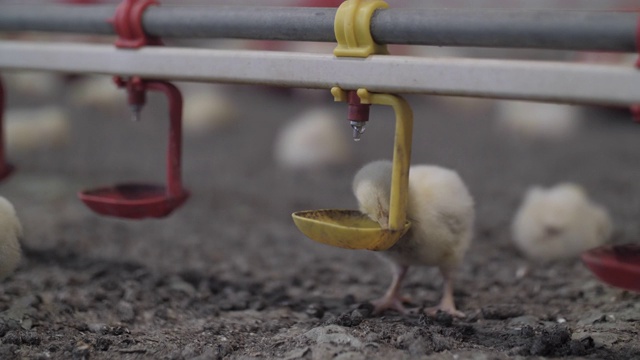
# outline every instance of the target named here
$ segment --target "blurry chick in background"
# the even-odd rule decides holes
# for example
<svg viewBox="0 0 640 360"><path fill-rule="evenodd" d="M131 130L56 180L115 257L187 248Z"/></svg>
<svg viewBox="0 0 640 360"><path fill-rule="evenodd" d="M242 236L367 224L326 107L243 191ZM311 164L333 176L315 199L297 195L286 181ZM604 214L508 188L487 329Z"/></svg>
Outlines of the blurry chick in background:
<svg viewBox="0 0 640 360"><path fill-rule="evenodd" d="M453 293L454 272L462 260L471 242L475 214L473 200L467 188L456 172L441 167L425 165L419 165L410 167L409 182L409 198L407 206L407 218L412 224L410 229L393 247L379 254L390 262L393 272L393 280L385 295L380 299L373 302L375 314L388 309L393 309L406 314L400 291L401 286L409 266L417 265L438 267L443 277L443 294L439 305L425 311L433 316L439 309L457 317L465 317L464 313L457 310L454 302ZM376 161L366 165L358 171L353 182L353 190L359 204L360 210L383 227L388 227L392 166L391 161Z"/></svg>
<svg viewBox="0 0 640 360"><path fill-rule="evenodd" d="M17 267L21 258L21 252L19 240L22 236L22 227L12 204L4 198L0 196L0 279L3 279L13 272Z"/></svg>
<svg viewBox="0 0 640 360"><path fill-rule="evenodd" d="M528 190L522 203L516 214L512 224L512 238L516 246L525 257L532 261L543 262L576 257L586 250L603 244L609 239L612 233L612 225L610 217L606 209L590 201L584 190L578 185L570 183L563 183L547 189L536 186ZM517 276L522 278L526 273L526 269L520 269Z"/></svg>
<svg viewBox="0 0 640 360"><path fill-rule="evenodd" d="M69 118L65 109L55 106L46 106L38 108L8 109L5 115L6 121L5 128L7 148L10 153L22 153L40 149L54 148L66 145L71 137L71 127Z"/></svg>
<svg viewBox="0 0 640 360"><path fill-rule="evenodd" d="M278 133L274 146L274 157L276 162L281 168L290 169L314 169L346 163L352 159L352 151L349 137L345 133L341 119L331 111L324 108L315 108L303 112L287 123Z"/></svg>
<svg viewBox="0 0 640 360"><path fill-rule="evenodd" d="M496 124L499 130L517 141L523 140L562 140L571 136L577 132L581 123L581 108L577 106L560 104L542 103L525 101L504 100L496 102Z"/></svg>

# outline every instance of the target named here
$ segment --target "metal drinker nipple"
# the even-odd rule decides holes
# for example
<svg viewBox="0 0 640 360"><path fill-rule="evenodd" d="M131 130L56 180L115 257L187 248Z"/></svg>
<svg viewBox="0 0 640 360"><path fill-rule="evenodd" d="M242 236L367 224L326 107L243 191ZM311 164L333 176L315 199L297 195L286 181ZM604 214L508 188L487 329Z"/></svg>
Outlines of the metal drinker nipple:
<svg viewBox="0 0 640 360"><path fill-rule="evenodd" d="M354 141L359 141L362 135L365 131L365 126L369 118L369 112L371 104L363 104L358 96L356 91L348 91L347 94L348 112L347 117L353 130L352 135Z"/></svg>

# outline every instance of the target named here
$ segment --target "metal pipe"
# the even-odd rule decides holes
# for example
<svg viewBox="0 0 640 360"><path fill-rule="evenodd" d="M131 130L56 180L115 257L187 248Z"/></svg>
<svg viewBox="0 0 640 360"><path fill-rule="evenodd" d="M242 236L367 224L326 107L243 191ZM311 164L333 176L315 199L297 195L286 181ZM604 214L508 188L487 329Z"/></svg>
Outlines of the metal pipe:
<svg viewBox="0 0 640 360"><path fill-rule="evenodd" d="M378 11L372 19L371 31L375 41L383 43L397 43L419 45L487 47L530 48L569 50L636 51L636 29L638 22L638 13L535 10L498 10L442 9L424 10L398 9L391 11Z"/></svg>
<svg viewBox="0 0 640 360"><path fill-rule="evenodd" d="M115 6L43 6L5 5L0 7L0 31L37 31L92 34L103 35L115 35L114 27L107 20L114 15L115 10Z"/></svg>
<svg viewBox="0 0 640 360"><path fill-rule="evenodd" d="M331 55L288 52L247 51L160 47L149 46L134 51L106 45L8 41L0 41L0 70L37 70L73 73L92 73L128 76L137 75L143 78L208 82L254 84L327 89L337 86L345 90L364 88L372 92L393 93L420 93L438 95L451 95L573 103L628 105L640 102L640 72L632 67L536 61L405 57L401 56L375 55L365 59L353 58L337 58Z"/></svg>
<svg viewBox="0 0 640 360"><path fill-rule="evenodd" d="M209 7L153 8L148 10L143 17L144 28L151 34L163 37L192 38L234 38L264 40L283 40L306 41L335 42L334 28L335 8L302 8L280 7L238 7L224 6L222 7Z"/></svg>
<svg viewBox="0 0 640 360"><path fill-rule="evenodd" d="M404 9L379 10L373 15L371 30L374 40L381 44L399 44L452 46L561 49L636 52L636 29L639 15L629 12L607 12L528 10ZM333 22L336 10L327 8L300 8L235 6L183 7L160 6L148 8L143 17L144 29L152 36L184 38L236 38L266 40L314 41L334 42ZM114 12L114 7L96 6L0 6L0 31L39 31L72 32L99 34L114 34L113 28L106 21Z"/></svg>

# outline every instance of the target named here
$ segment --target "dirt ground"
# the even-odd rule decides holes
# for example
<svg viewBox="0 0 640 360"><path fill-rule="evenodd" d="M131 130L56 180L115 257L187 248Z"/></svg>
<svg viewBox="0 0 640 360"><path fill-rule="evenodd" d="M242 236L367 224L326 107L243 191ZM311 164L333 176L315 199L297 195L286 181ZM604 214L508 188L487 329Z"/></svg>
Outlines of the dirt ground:
<svg viewBox="0 0 640 360"><path fill-rule="evenodd" d="M271 157L277 130L296 114L312 106L324 106L346 114L345 105L330 103L329 97L285 96L249 87L227 87L241 114L235 123L217 132L184 137L184 179L192 195L187 204L163 220L128 221L102 217L90 212L74 195L80 189L132 179L163 181L166 128L163 99L153 95L140 123L131 123L127 116L70 107L73 134L68 146L9 155L19 170L0 186L0 193L14 203L25 228L25 258L16 273L0 284L0 359L329 359L472 359L543 358L640 359L640 296L599 283L579 260L535 266L528 277L516 280L515 271L525 263L510 243L509 224L525 190L532 184L550 185L564 180L582 183L594 199L609 208L616 225L615 243L639 241L640 178L639 127L623 113L586 108L576 133L561 141L528 140L496 130L493 112L451 108L425 96L409 96L416 116L413 163L433 163L456 169L468 184L477 204L476 236L456 283L456 301L467 318L404 316L390 311L373 317L368 301L381 295L390 281L390 269L371 252L343 250L312 242L297 231L290 218L291 212L307 209L357 207L349 186L354 172L365 162L391 156L393 123L390 109L374 108L367 132L360 143L353 143L354 158L344 166L308 171L280 170ZM412 268L404 288L416 307L433 306L440 298L441 278L435 269ZM9 106L31 106L46 102L17 96L9 92ZM62 91L52 100L63 106L67 95Z"/></svg>

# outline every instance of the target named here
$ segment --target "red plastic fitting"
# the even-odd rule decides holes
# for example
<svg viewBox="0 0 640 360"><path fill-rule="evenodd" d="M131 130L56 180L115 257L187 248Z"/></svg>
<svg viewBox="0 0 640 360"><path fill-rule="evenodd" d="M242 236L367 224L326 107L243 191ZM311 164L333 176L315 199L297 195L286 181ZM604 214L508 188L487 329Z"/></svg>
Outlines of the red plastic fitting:
<svg viewBox="0 0 640 360"><path fill-rule="evenodd" d="M162 45L161 38L149 36L145 33L142 23L142 17L145 10L152 5L160 5L156 0L123 0L117 7L113 18L108 20L114 27L118 37L115 43L116 47L121 48L130 48L134 49L149 45Z"/></svg>
<svg viewBox="0 0 640 360"><path fill-rule="evenodd" d="M126 88L128 97L128 101L129 105L134 105L142 107L146 102L146 82L139 77L138 76L134 76L126 80L119 76L114 76L113 80L119 88Z"/></svg>
<svg viewBox="0 0 640 360"><path fill-rule="evenodd" d="M158 91L164 93L167 99L169 108L170 126L166 163L167 161L167 194L171 201L176 202L175 206L179 205L188 197L188 193L182 186L181 174L182 124L182 119L183 99L180 90L174 85L165 81L146 81L146 87L150 90Z"/></svg>
<svg viewBox="0 0 640 360"><path fill-rule="evenodd" d="M347 91L347 96L348 110L347 119L348 121L365 122L369 121L370 104L362 104L360 99L356 91Z"/></svg>

